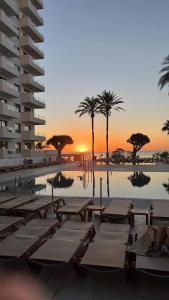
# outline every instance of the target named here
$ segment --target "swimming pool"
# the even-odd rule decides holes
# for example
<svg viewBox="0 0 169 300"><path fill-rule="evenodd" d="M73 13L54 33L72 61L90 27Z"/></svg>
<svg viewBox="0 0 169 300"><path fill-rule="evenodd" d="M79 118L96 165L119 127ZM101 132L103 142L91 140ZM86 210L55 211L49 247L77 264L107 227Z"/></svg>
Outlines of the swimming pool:
<svg viewBox="0 0 169 300"><path fill-rule="evenodd" d="M37 177L35 181L36 186L41 186L41 190L37 193L51 195L53 186L54 195L71 196L91 197L92 196L99 197L100 193L100 187L99 183L101 177L103 184L103 197L126 197L168 199L169 199L169 173L165 172L145 172L147 173L138 172L95 172L68 171Z"/></svg>

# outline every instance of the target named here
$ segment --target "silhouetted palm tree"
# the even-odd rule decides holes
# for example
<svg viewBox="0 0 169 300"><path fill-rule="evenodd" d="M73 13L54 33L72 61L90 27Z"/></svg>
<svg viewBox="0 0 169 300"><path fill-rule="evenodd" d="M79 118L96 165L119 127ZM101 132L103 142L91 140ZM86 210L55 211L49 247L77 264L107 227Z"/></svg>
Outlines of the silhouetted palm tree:
<svg viewBox="0 0 169 300"><path fill-rule="evenodd" d="M158 83L158 87L159 85L160 89L163 89L165 85L166 86L169 82L169 55L165 58L164 59L162 63L163 66L164 64L164 66L160 71L160 73L164 73L160 78Z"/></svg>
<svg viewBox="0 0 169 300"><path fill-rule="evenodd" d="M112 110L118 110L116 111L124 110L123 108L118 105L124 103L124 101L123 101L113 92L108 91L104 90L101 94L97 96L98 98L99 107L98 108L100 113L104 115L106 119L106 161L108 165L109 163L109 118L112 112Z"/></svg>
<svg viewBox="0 0 169 300"><path fill-rule="evenodd" d="M167 134L169 134L169 120L167 120L164 124L162 128L162 131L167 131Z"/></svg>
<svg viewBox="0 0 169 300"><path fill-rule="evenodd" d="M96 98L92 97L91 98L87 97L79 104L77 111L76 109L75 114L79 114L79 118L80 117L87 114L88 115L89 115L91 119L92 131L92 160L94 160L94 120L95 116L98 111L98 102Z"/></svg>

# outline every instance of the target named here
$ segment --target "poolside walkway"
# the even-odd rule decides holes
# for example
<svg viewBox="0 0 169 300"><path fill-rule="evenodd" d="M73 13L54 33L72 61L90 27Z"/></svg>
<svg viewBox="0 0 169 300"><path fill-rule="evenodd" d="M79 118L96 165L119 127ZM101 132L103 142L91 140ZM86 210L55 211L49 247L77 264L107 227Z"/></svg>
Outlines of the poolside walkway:
<svg viewBox="0 0 169 300"><path fill-rule="evenodd" d="M33 178L45 175L47 174L60 172L64 170L71 170L77 167L78 165L78 163L73 163L75 162L71 163L70 163L58 165L46 167L30 169L26 169L14 171L9 172L0 174L0 182L7 182L13 180L14 180L15 176L20 176L24 179L25 178Z"/></svg>
<svg viewBox="0 0 169 300"><path fill-rule="evenodd" d="M85 171L80 165L79 162L71 162L73 163L69 163L58 165L52 166L39 168L29 169L25 169L16 171L12 171L7 173L1 173L0 176L0 183L9 181L14 180L15 176L19 175L23 178L33 178L42 176L48 174L55 173L63 171ZM94 171L113 172L169 172L169 164L157 163L158 164L137 165L111 165L113 164L108 165L102 164L98 165L94 164ZM91 169L86 169L86 171L90 171L91 171Z"/></svg>

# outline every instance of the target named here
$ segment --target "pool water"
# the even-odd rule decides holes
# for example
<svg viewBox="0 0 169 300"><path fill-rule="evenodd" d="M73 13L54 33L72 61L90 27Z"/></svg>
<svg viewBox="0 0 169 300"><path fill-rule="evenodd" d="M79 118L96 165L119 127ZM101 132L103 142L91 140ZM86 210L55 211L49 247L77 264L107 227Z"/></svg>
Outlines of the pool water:
<svg viewBox="0 0 169 300"><path fill-rule="evenodd" d="M37 193L51 195L52 193L52 184L53 188L54 195L63 196L79 196L83 197L87 196L90 197L92 196L99 197L100 193L100 178L102 178L102 193L103 197L123 197L146 198L169 199L169 173L165 172L147 172L145 173L139 172L95 172L68 171L62 172L43 176L35 178L35 184L42 187Z"/></svg>

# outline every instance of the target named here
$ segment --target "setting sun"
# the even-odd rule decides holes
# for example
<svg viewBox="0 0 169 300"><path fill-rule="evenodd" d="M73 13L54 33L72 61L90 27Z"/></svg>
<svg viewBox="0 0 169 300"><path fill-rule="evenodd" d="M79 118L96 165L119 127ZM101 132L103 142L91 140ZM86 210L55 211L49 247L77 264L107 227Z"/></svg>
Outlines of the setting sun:
<svg viewBox="0 0 169 300"><path fill-rule="evenodd" d="M87 152L89 150L87 146L85 145L79 145L77 148L77 152L82 152L80 153Z"/></svg>

